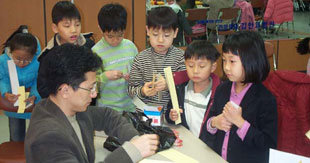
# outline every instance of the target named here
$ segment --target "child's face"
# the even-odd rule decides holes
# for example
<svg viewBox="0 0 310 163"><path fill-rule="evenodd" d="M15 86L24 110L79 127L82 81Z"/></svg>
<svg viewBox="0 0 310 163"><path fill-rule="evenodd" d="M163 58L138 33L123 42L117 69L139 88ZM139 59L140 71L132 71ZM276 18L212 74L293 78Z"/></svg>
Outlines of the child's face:
<svg viewBox="0 0 310 163"><path fill-rule="evenodd" d="M209 60L205 58L199 58L193 57L193 58L185 60L185 63L188 76L194 83L195 84L203 84L209 81L209 78L210 74L214 72L216 68L217 64L216 62L213 63Z"/></svg>
<svg viewBox="0 0 310 163"><path fill-rule="evenodd" d="M33 54L32 56L27 50L21 49L17 49L11 52L12 56L12 58L14 62L16 65L17 66L21 68L25 67L30 64L33 58Z"/></svg>
<svg viewBox="0 0 310 163"><path fill-rule="evenodd" d="M79 19L62 19L57 25L55 24L52 25L52 30L53 28L54 33L58 33L60 37L60 44L69 43L76 44L81 31L81 23Z"/></svg>
<svg viewBox="0 0 310 163"><path fill-rule="evenodd" d="M123 39L124 37L124 30L119 30L121 31L112 31L108 32L108 31L103 32L103 36L106 42L111 46L115 47L119 45Z"/></svg>
<svg viewBox="0 0 310 163"><path fill-rule="evenodd" d="M223 69L229 80L233 82L240 82L244 81L245 77L245 72L241 61L239 56L235 55L230 52L228 53L223 53Z"/></svg>
<svg viewBox="0 0 310 163"><path fill-rule="evenodd" d="M161 28L150 28L146 27L147 31L147 35L149 36L150 43L153 48L154 48L155 52L159 53L160 54L166 54L168 50L171 46L173 42L173 40L177 35L178 29L175 30L175 31L172 29L168 29L164 30Z"/></svg>

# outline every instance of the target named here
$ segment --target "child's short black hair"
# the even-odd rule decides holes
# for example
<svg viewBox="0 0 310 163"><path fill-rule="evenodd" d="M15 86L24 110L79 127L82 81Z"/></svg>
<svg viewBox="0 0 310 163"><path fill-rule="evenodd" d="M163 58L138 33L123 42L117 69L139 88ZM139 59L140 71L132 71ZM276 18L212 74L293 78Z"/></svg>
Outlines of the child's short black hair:
<svg viewBox="0 0 310 163"><path fill-rule="evenodd" d="M184 56L185 60L193 58L201 59L205 58L209 60L213 63L218 59L220 55L216 48L213 45L213 44L208 41L204 40L195 40L189 45L188 46L185 51Z"/></svg>
<svg viewBox="0 0 310 163"><path fill-rule="evenodd" d="M69 1L58 1L54 6L52 10L52 22L57 25L59 22L65 18L68 19L76 19L81 20L81 17L79 12L75 5Z"/></svg>
<svg viewBox="0 0 310 163"><path fill-rule="evenodd" d="M147 20L147 24L148 28L160 29L161 28L165 30L166 29L173 29L174 31L177 29L178 25L178 21L177 14L170 8L172 7L164 6L162 7L156 7L151 9L148 13Z"/></svg>
<svg viewBox="0 0 310 163"><path fill-rule="evenodd" d="M31 54L33 56L34 56L37 50L37 40L32 34L28 33L18 33L14 35L11 40L8 41L8 47L9 47L11 52L15 50L24 50Z"/></svg>
<svg viewBox="0 0 310 163"><path fill-rule="evenodd" d="M109 31L107 32L114 31L126 30L127 18L127 14L126 9L121 5L116 3L112 3L110 4L104 5L100 10L98 14L98 23L102 31L102 32Z"/></svg>
<svg viewBox="0 0 310 163"><path fill-rule="evenodd" d="M297 51L298 53L302 55L310 53L309 43L310 39L310 37L307 37L298 42Z"/></svg>
<svg viewBox="0 0 310 163"><path fill-rule="evenodd" d="M239 56L245 71L245 78L243 82L244 83L259 83L265 80L269 74L270 68L269 62L267 58L264 42L263 38L256 32L248 31L240 31L231 35L224 41L222 49L223 53L228 53L230 52L235 55Z"/></svg>

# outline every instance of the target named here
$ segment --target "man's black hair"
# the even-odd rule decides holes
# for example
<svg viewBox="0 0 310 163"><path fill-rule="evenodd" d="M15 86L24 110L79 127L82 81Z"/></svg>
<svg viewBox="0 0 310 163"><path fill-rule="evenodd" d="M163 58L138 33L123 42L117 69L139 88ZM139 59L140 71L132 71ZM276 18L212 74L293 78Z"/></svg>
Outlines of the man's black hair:
<svg viewBox="0 0 310 163"><path fill-rule="evenodd" d="M90 49L83 46L74 45L69 43L67 43L60 46L56 46L47 54L45 59L43 60L41 64L45 64L48 68L42 74L41 78L45 88L43 89L50 95L56 95L59 88L62 84L67 84L71 86L75 91L79 87L80 83L85 82L85 74L90 71L94 72L98 70L102 65L102 61L100 57L92 52Z"/></svg>

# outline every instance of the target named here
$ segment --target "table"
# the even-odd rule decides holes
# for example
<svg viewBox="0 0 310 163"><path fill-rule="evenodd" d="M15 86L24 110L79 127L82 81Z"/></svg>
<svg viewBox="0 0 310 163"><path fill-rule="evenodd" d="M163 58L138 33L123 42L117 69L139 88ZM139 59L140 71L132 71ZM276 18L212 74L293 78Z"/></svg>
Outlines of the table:
<svg viewBox="0 0 310 163"><path fill-rule="evenodd" d="M172 148L202 163L204 162L213 163L226 163L226 161L220 156L216 153L203 142L198 138L193 135L190 131L183 126L179 125L177 126L173 125L169 125L170 128L178 131L181 139L183 140L183 146L181 147L174 147ZM169 161L168 159L163 156L162 157L160 154L156 154L152 156L145 159L156 160Z"/></svg>

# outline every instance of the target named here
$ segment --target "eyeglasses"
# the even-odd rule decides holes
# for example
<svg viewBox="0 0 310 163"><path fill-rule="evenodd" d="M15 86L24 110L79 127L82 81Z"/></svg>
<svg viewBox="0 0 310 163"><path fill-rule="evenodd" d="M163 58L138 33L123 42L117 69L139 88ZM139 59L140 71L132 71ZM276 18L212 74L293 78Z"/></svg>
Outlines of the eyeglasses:
<svg viewBox="0 0 310 163"><path fill-rule="evenodd" d="M90 95L93 95L97 93L97 83L95 83L91 89L80 87L77 88L88 91L92 94Z"/></svg>
<svg viewBox="0 0 310 163"><path fill-rule="evenodd" d="M17 64L29 64L33 61L31 60L22 60L16 59L12 54L12 60Z"/></svg>

